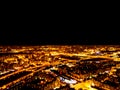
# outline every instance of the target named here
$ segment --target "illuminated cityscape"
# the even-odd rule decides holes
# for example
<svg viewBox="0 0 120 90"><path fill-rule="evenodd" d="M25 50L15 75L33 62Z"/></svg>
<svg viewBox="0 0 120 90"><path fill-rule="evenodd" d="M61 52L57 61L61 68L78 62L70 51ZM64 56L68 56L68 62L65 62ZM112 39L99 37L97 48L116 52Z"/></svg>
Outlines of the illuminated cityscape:
<svg viewBox="0 0 120 90"><path fill-rule="evenodd" d="M42 45L40 46L0 46L0 90L120 90L120 46L118 45L66 45Z"/></svg>

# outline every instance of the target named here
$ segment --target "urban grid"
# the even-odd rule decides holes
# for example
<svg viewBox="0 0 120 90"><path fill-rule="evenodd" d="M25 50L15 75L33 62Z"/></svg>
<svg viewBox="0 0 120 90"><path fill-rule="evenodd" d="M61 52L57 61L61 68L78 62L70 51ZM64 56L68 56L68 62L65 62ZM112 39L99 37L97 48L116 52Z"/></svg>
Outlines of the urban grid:
<svg viewBox="0 0 120 90"><path fill-rule="evenodd" d="M118 45L43 45L39 46L0 46L0 90L120 90L120 46Z"/></svg>

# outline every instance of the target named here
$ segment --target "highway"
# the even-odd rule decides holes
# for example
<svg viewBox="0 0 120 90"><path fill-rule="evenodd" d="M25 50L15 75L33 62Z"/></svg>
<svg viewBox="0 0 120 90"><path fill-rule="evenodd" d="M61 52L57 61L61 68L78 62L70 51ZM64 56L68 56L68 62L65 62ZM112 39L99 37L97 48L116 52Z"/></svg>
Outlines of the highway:
<svg viewBox="0 0 120 90"><path fill-rule="evenodd" d="M26 78L32 77L34 74L34 73L39 72L47 67L45 66L38 66L41 68L39 70L31 72L31 73L24 76L13 81L4 85L1 87L0 88L1 89L6 90L6 88L15 84L19 82L23 82L22 81L24 82ZM26 70L21 70L21 72L24 71L28 71ZM36 68L38 68L37 66ZM30 69L29 67L28 69ZM14 75L13 73L12 75ZM19 72L20 74L20 71ZM18 73L18 72L17 71L17 73ZM5 77L4 78L5 80Z"/></svg>
<svg viewBox="0 0 120 90"><path fill-rule="evenodd" d="M49 64L45 64L38 66L34 67L30 67L25 69L19 70L10 74L0 78L0 80L6 79L6 78L16 74L18 74L25 71L28 71L26 72L31 71L31 73L21 77L15 80L13 80L13 81L6 84L1 87L0 88L1 89L6 90L7 87L14 85L19 82L23 82L22 83L24 82L26 78L32 77L34 74L35 73L40 72L48 66L49 66L51 65ZM50 64L54 66L57 65L58 65L58 63L52 63L54 64ZM35 69L40 68L37 70Z"/></svg>

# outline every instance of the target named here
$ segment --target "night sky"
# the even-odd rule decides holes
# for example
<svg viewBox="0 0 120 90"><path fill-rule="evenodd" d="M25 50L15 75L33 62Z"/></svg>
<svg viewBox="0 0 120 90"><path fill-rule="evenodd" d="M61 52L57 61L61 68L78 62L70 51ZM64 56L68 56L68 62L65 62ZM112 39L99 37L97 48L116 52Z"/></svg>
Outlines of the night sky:
<svg viewBox="0 0 120 90"><path fill-rule="evenodd" d="M113 14L100 13L100 12L95 14L91 12L87 13L86 13L79 15L79 13L74 13L74 15L73 15L70 13L57 14L53 15L49 13L47 14L43 14L41 17L39 14L35 14L33 17L32 14L19 15L13 16L12 15L8 17L6 13L6 15L5 19L4 17L1 25L0 36L0 45L45 45L52 44L52 45L56 44L60 45L61 44L80 44L80 45L84 44L88 45L101 44L120 44L119 33L118 29L119 30L120 29L118 24L117 21L118 20L115 13L114 12L115 16L111 15Z"/></svg>
<svg viewBox="0 0 120 90"><path fill-rule="evenodd" d="M119 33L120 28L119 27L119 22L118 18L119 16L119 12L114 9L109 7L101 9L101 6L97 6L100 8L93 7L89 8L80 6L82 7L81 8L77 10L78 9L73 9L73 7L69 7L61 9L61 5L59 8L53 7L54 8L49 8L41 7L38 11L35 7L35 9L29 7L21 9L21 7L17 10L14 6L12 9L8 8L5 9L1 15L1 19L0 36L0 45L33 45L60 44L89 44L87 45L96 44L120 44Z"/></svg>

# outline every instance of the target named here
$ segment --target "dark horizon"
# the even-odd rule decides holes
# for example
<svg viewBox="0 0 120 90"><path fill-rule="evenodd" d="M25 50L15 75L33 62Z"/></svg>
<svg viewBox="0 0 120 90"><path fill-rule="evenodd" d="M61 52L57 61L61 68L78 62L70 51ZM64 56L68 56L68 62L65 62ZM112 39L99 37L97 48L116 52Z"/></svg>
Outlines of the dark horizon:
<svg viewBox="0 0 120 90"><path fill-rule="evenodd" d="M94 32L90 31L92 32L85 31L87 32L83 31L78 31L74 32L68 31L70 32L57 31L49 32L51 31L47 32L49 31L43 32L44 31L40 32L35 31L33 32L21 32L17 31L19 32L11 32L1 33L0 38L0 45L115 45L113 44L118 45L120 44L119 35L119 33L115 32L108 32L108 33L100 31L102 32L92 31Z"/></svg>

